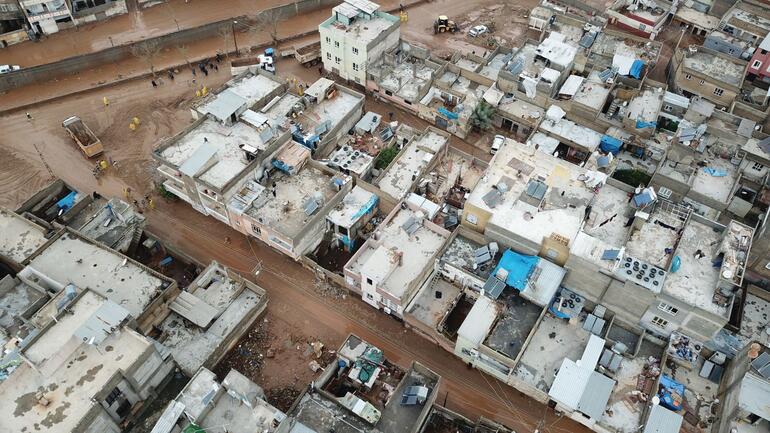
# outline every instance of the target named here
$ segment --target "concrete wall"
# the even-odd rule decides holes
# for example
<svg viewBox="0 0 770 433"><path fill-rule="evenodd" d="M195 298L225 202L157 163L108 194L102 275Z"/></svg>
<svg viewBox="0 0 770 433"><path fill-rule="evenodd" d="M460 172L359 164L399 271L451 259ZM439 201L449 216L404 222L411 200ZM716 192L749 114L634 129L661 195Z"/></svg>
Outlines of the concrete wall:
<svg viewBox="0 0 770 433"><path fill-rule="evenodd" d="M113 63L131 56L131 48L145 42L140 41L129 44L118 46L84 55L73 57L55 62L24 69L3 75L0 79L0 92L27 85L46 81L68 74L73 74L86 69L90 69L108 63ZM169 34L144 40L156 43L164 50L206 38L218 36L221 29L229 31L234 19L242 23L236 26L236 32L244 30L251 18L244 16L219 21ZM334 6L338 4L338 0L300 0L295 2L275 7L264 13L273 14L287 18L310 11Z"/></svg>
<svg viewBox="0 0 770 433"><path fill-rule="evenodd" d="M603 295L613 280L610 276L601 273L598 266L581 257L570 255L564 267L568 271L563 281L564 286L576 292L592 302L600 303Z"/></svg>

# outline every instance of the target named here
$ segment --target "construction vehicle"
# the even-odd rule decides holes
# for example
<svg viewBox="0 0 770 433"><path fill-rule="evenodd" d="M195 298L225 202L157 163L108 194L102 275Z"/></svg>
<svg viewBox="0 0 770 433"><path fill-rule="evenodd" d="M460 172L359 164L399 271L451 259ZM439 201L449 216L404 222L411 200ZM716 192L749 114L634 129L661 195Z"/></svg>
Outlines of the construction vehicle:
<svg viewBox="0 0 770 433"><path fill-rule="evenodd" d="M233 59L231 62L231 75L236 76L247 70L258 68L275 74L275 52L273 48L266 48L263 53L255 57Z"/></svg>
<svg viewBox="0 0 770 433"><path fill-rule="evenodd" d="M78 116L71 116L63 121L62 125L67 131L72 138L78 145L83 153L90 158L103 153L103 146L100 140Z"/></svg>
<svg viewBox="0 0 770 433"><path fill-rule="evenodd" d="M298 62L306 67L311 67L321 63L321 47L320 40L318 40L305 45L293 47L293 55Z"/></svg>
<svg viewBox="0 0 770 433"><path fill-rule="evenodd" d="M434 22L434 34L449 32L454 33L458 31L458 27L456 23L448 18L447 16L441 14Z"/></svg>

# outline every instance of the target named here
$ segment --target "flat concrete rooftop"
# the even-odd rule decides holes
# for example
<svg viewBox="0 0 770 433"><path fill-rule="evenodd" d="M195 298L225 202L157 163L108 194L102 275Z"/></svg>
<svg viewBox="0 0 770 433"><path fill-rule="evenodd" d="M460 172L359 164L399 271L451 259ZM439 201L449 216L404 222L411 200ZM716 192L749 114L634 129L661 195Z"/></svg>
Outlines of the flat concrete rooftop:
<svg viewBox="0 0 770 433"><path fill-rule="evenodd" d="M244 151L240 148L240 144L247 144L261 150L266 149L266 144L262 140L257 130L251 126L241 122L237 122L230 126L224 126L212 118L208 117L196 127L160 151L160 156L174 166L177 170L195 154L198 149L205 145L213 146L216 150L216 162L210 167L200 173L196 173L196 177L216 188L222 188L233 179L239 176L248 164Z"/></svg>
<svg viewBox="0 0 770 433"><path fill-rule="evenodd" d="M605 184L596 195L594 200L591 204L591 212L586 220L583 230L590 235L601 239L609 244L619 248L623 246L626 240L630 228L627 226L628 220L633 214L633 209L629 206L630 198L630 194L623 190L609 184Z"/></svg>
<svg viewBox="0 0 770 433"><path fill-rule="evenodd" d="M586 106L598 111L602 109L607 98L610 93L610 87L604 85L597 71L592 71L587 79L584 80L577 92L572 98L572 100Z"/></svg>
<svg viewBox="0 0 770 433"><path fill-rule="evenodd" d="M582 328L583 317L575 324L562 319L558 319L550 314L546 314L537 327L514 372L516 378L544 392L548 392L555 378L555 374L565 358L575 360L580 358L589 339L590 334Z"/></svg>
<svg viewBox="0 0 770 433"><path fill-rule="evenodd" d="M346 33L348 37L357 39L368 44L393 25L399 21L399 19L389 14L376 10L371 19L355 18L351 24L347 25L336 20L334 16L321 23L320 27L333 28L338 31Z"/></svg>
<svg viewBox="0 0 770 433"><path fill-rule="evenodd" d="M509 139L494 156L486 173L468 197L467 203L493 214L489 222L538 244L552 233L556 232L571 240L576 236L584 217L585 206L589 203L594 194L579 178L588 172L583 168L540 151L534 148ZM520 199L527 189L530 179L544 178L548 188L544 196L544 206L538 209ZM488 193L496 191L499 183L507 184L507 192L501 193L501 200L492 207L483 199Z"/></svg>
<svg viewBox="0 0 770 433"><path fill-rule="evenodd" d="M537 323L543 308L536 305L513 293L511 289L507 289L500 300L504 305L504 311L486 338L485 345L499 352L504 354L514 361L520 353L527 338Z"/></svg>
<svg viewBox="0 0 770 433"><path fill-rule="evenodd" d="M594 151L598 148L603 134L592 129L574 122L565 118L563 118L555 122L549 119L545 119L540 125L539 129L546 132L555 137L567 142L575 144L584 148L590 152Z"/></svg>
<svg viewBox="0 0 770 433"><path fill-rule="evenodd" d="M388 221L379 227L380 235L380 246L368 248L372 245L368 242L364 245L365 250L345 266L352 272L359 274L362 268L378 266L383 269L387 267L388 263L370 263L371 259L378 260L382 258L376 251L383 249L390 251L397 251L403 253L401 264L395 267L381 287L394 296L399 298L405 292L412 280L424 270L426 266L432 265L432 258L441 248L449 236L449 232L440 233L425 225L430 222L425 222L410 236L402 227L408 220L415 217L415 212L408 209L401 209Z"/></svg>
<svg viewBox="0 0 770 433"><path fill-rule="evenodd" d="M666 248L674 248L679 237L678 230L684 225L682 220L677 217L673 214L661 209L657 209L650 217L650 219L639 229L632 230L631 236L626 244L626 256L630 256L667 270L669 261L671 255L665 252Z"/></svg>
<svg viewBox="0 0 770 433"><path fill-rule="evenodd" d="M684 229L677 249L675 253L681 260L681 266L677 272L670 272L663 286L663 292L676 299L723 317L727 317L729 313L726 307L722 307L712 302L712 298L717 287L720 269L713 267L712 262L717 259L720 249L723 232L716 232L713 228L694 219L690 219ZM698 252L703 253L702 258Z"/></svg>
<svg viewBox="0 0 770 433"><path fill-rule="evenodd" d="M7 403L0 405L0 416L5 432L48 432L55 433L73 431L95 403L92 399L107 386L115 374L129 370L151 347L151 342L134 331L124 328L113 333L97 346L86 344L71 334L83 323L104 303L105 298L93 292L87 292L70 307L72 314L65 314L29 346L26 353L40 364L36 370L26 363L19 366L8 379L0 384L0 398ZM41 391L49 402L47 406L39 405L36 396Z"/></svg>
<svg viewBox="0 0 770 433"><path fill-rule="evenodd" d="M19 279L7 275L0 280L0 327L11 336L15 335L21 323L17 318L28 312L30 308L45 301L48 295L41 291L32 287Z"/></svg>
<svg viewBox="0 0 770 433"><path fill-rule="evenodd" d="M364 189L359 186L355 186L351 191L347 193L341 202L331 210L327 216L327 220L340 227L350 228L356 222L366 214L371 207L370 205L378 200L375 194Z"/></svg>
<svg viewBox="0 0 770 433"><path fill-rule="evenodd" d="M430 130L411 140L390 165L377 183L378 187L386 193L398 200L405 197L415 180L420 177L425 169L433 160L448 141L447 137Z"/></svg>
<svg viewBox="0 0 770 433"><path fill-rule="evenodd" d="M21 263L29 257L43 245L47 240L45 237L46 231L44 228L10 211L0 209L0 255L9 258L17 263Z"/></svg>
<svg viewBox="0 0 770 433"><path fill-rule="evenodd" d="M170 284L171 280L157 276L148 269L109 249L86 240L70 232L65 232L47 248L32 260L28 266L19 273L27 278L39 277L46 282L52 280L57 285L56 289L60 290L69 283L82 288L89 288L126 309L135 318L140 317L146 307Z"/></svg>
<svg viewBox="0 0 770 433"><path fill-rule="evenodd" d="M650 122L657 121L665 93L662 88L645 88L640 94L629 101L626 111L627 117L634 121L639 121Z"/></svg>
<svg viewBox="0 0 770 433"><path fill-rule="evenodd" d="M414 59L412 63L400 63L396 65L390 66L391 70L378 84L383 88L402 98L411 102L417 102L418 94L419 89L432 81L435 70L427 64Z"/></svg>
<svg viewBox="0 0 770 433"><path fill-rule="evenodd" d="M738 168L728 160L717 157L707 160L708 167L714 169L725 176L714 176L706 172L704 167L698 167L694 174L691 187L693 191L703 195L721 203L729 203L734 184L739 176Z"/></svg>
<svg viewBox="0 0 770 433"><path fill-rule="evenodd" d="M320 199L321 207L328 203L338 192L332 184L332 175L309 165L307 165L294 175L288 175L282 172L277 172L268 180L268 184L275 183L276 196L271 195L272 186L265 188L246 213L266 225L286 236L293 237L303 230L306 224L313 216L305 213L305 203L312 198Z"/></svg>
<svg viewBox="0 0 770 433"><path fill-rule="evenodd" d="M261 74L255 74L253 75L248 75L242 78L232 80L227 83L228 88L236 94L247 100L247 105L250 107L261 100L280 87L283 84L276 80Z"/></svg>
<svg viewBox="0 0 770 433"><path fill-rule="evenodd" d="M408 313L419 321L432 329L436 330L444 317L448 313L453 301L460 293L462 289L452 284L437 275L431 280L425 284L415 297ZM441 292L441 298L436 297L437 292Z"/></svg>
<svg viewBox="0 0 770 433"><path fill-rule="evenodd" d="M591 53L611 58L617 54L642 60L648 63L656 61L660 53L661 45L659 42L645 41L638 41L631 38L622 37L618 35L610 34L603 31L597 37L591 49Z"/></svg>
<svg viewBox="0 0 770 433"><path fill-rule="evenodd" d="M739 86L743 80L745 65L734 62L724 57L700 50L695 53L686 55L683 62L684 67L691 70L702 74L712 79L717 80L735 86Z"/></svg>

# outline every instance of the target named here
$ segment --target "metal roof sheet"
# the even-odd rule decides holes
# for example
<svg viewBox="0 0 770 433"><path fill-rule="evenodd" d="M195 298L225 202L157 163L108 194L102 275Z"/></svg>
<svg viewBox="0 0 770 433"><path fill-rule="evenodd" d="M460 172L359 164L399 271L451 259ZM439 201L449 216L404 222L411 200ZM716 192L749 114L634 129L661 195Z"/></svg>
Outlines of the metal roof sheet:
<svg viewBox="0 0 770 433"><path fill-rule="evenodd" d="M194 177L199 175L204 166L217 154L217 147L210 143L205 142L200 145L186 161L179 167L179 171L187 176Z"/></svg>
<svg viewBox="0 0 770 433"><path fill-rule="evenodd" d="M584 414L596 420L600 419L603 414L610 396L616 382L613 380L595 371L592 371L578 404L577 409Z"/></svg>
<svg viewBox="0 0 770 433"><path fill-rule="evenodd" d="M202 111L212 115L220 121L224 121L228 119L240 109L247 104L247 100L240 96L230 89L226 89L217 95L215 99L202 107Z"/></svg>
<svg viewBox="0 0 770 433"><path fill-rule="evenodd" d="M682 416L659 405L653 405L652 409L649 416L644 429L644 433L678 433L680 430L683 418Z"/></svg>

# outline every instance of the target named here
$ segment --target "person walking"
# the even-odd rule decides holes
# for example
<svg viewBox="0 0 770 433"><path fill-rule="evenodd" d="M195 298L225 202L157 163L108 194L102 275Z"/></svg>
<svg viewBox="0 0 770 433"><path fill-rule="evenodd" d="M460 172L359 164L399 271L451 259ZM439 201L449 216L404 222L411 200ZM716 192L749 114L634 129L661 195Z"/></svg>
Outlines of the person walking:
<svg viewBox="0 0 770 433"><path fill-rule="evenodd" d="M157 88L158 85L156 81L155 80L151 80L151 85L152 83L153 88Z"/></svg>
<svg viewBox="0 0 770 433"><path fill-rule="evenodd" d="M26 112L26 117L28 121L32 121L33 119L32 115L28 112Z"/></svg>

